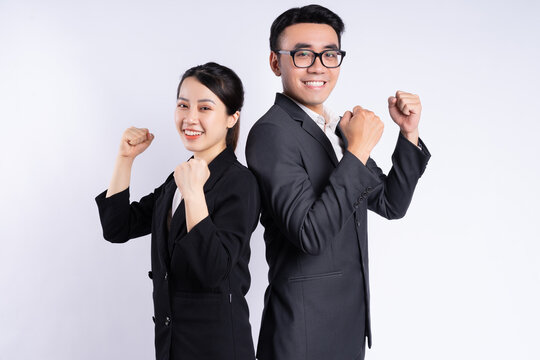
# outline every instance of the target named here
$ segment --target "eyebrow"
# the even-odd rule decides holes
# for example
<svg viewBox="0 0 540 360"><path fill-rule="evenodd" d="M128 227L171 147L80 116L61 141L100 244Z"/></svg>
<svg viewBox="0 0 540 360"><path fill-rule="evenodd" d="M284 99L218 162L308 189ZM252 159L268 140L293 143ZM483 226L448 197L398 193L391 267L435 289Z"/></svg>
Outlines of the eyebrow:
<svg viewBox="0 0 540 360"><path fill-rule="evenodd" d="M213 100L209 99L208 99L204 98L206 99L200 99L198 100L199 104L201 102L210 102L214 104L215 106L215 102ZM189 102L189 99L181 97L178 97L178 100L182 100L188 102Z"/></svg>
<svg viewBox="0 0 540 360"><path fill-rule="evenodd" d="M312 46L311 44L305 43L297 43L294 47L295 51L296 49L307 48L311 48ZM323 47L326 49L338 49L338 46L335 44L329 44Z"/></svg>

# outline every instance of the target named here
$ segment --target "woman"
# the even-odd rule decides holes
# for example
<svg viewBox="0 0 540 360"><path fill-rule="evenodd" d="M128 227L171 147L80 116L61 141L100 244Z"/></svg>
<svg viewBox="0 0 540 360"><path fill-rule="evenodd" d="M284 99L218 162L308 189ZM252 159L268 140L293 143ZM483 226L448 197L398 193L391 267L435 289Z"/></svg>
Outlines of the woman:
<svg viewBox="0 0 540 360"><path fill-rule="evenodd" d="M240 110L243 104L243 86L237 75L228 68L214 62L188 69L178 85L175 118L176 128L186 148L194 154L189 161L179 165L163 184L137 202L129 203L129 183L133 160L150 146L154 137L147 129L129 128L123 134L110 187L96 198L105 239L115 244L152 233L151 253L153 286L156 358L161 359L255 359L247 304L244 297L251 285L248 265L250 254L249 239L257 224L260 204L256 180L249 170L237 161L234 152L238 138Z"/></svg>

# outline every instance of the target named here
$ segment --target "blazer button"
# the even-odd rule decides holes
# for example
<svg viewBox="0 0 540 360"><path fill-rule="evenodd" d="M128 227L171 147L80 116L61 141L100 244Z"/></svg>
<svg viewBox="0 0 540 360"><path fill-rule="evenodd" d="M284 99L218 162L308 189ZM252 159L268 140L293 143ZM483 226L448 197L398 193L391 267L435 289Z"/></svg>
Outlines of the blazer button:
<svg viewBox="0 0 540 360"><path fill-rule="evenodd" d="M166 281L168 278L168 272L166 272L164 278Z"/></svg>
<svg viewBox="0 0 540 360"><path fill-rule="evenodd" d="M148 271L148 277L151 279L153 279L153 275L152 271Z"/></svg>
<svg viewBox="0 0 540 360"><path fill-rule="evenodd" d="M372 191L372 187L367 187L367 189L366 189L368 192Z"/></svg>
<svg viewBox="0 0 540 360"><path fill-rule="evenodd" d="M169 318L167 315L165 322L165 326L169 326L171 322L170 316Z"/></svg>
<svg viewBox="0 0 540 360"><path fill-rule="evenodd" d="M360 221L358 221L356 222L357 226L360 226Z"/></svg>

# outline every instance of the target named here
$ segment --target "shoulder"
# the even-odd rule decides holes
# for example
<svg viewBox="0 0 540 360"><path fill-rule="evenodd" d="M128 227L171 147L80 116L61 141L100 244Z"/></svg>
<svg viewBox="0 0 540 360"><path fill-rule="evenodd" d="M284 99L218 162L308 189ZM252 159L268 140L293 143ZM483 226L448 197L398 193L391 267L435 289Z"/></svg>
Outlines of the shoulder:
<svg viewBox="0 0 540 360"><path fill-rule="evenodd" d="M286 112L283 108L279 106L274 104L264 115L259 118L252 127L248 136L250 136L254 133L260 130L270 129L269 128L277 130L282 129L289 129L295 126L297 122L292 118L290 114Z"/></svg>
<svg viewBox="0 0 540 360"><path fill-rule="evenodd" d="M246 144L246 153L254 148L265 149L271 151L272 148L278 148L282 146L293 145L296 143L302 129L301 123L292 118L287 112L275 104L253 125L249 132Z"/></svg>
<svg viewBox="0 0 540 360"><path fill-rule="evenodd" d="M213 193L214 194L216 207L224 207L238 209L238 207L242 208L246 211L255 209L259 207L260 199L258 183L253 173L247 168L236 160L232 162L216 184Z"/></svg>
<svg viewBox="0 0 540 360"><path fill-rule="evenodd" d="M255 177L253 173L247 167L242 164L237 160L236 160L230 164L230 165L223 177L222 186L233 189L241 189L246 192L256 190L258 190L257 186L257 182Z"/></svg>

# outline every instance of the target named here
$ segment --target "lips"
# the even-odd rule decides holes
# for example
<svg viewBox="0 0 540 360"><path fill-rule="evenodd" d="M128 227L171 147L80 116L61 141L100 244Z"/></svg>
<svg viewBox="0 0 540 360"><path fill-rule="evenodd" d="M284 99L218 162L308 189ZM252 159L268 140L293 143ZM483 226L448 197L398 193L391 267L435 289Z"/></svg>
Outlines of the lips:
<svg viewBox="0 0 540 360"><path fill-rule="evenodd" d="M196 139L203 135L204 133L204 131L189 129L184 129L183 132L184 135L187 139L192 140Z"/></svg>
<svg viewBox="0 0 540 360"><path fill-rule="evenodd" d="M318 88L323 87L326 83L326 81L318 80L311 80L309 81L303 81L303 84L310 88Z"/></svg>

